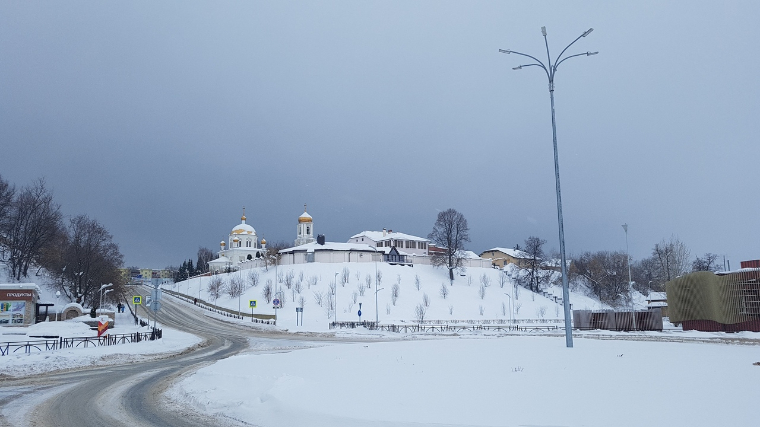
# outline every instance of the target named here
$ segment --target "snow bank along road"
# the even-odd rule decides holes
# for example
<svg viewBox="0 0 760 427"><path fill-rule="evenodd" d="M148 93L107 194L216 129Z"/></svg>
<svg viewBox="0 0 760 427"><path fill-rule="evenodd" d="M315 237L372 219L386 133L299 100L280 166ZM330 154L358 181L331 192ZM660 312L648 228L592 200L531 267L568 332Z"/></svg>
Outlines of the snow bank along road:
<svg viewBox="0 0 760 427"><path fill-rule="evenodd" d="M205 339L204 343L181 354L164 359L127 365L101 367L35 376L31 378L3 379L0 385L0 426L203 426L243 425L235 420L213 418L167 402L162 394L177 378L211 363L238 353L247 348L249 336L294 340L293 335L257 330L210 318L201 310L184 306L166 297L159 318L165 325L198 335Z"/></svg>

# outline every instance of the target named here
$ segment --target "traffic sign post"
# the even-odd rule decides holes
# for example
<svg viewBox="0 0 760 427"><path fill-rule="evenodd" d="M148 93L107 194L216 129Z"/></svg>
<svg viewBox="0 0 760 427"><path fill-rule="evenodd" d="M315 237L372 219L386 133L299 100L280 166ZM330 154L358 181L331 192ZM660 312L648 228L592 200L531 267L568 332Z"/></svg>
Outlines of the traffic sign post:
<svg viewBox="0 0 760 427"><path fill-rule="evenodd" d="M254 320L254 316L253 318L254 312L254 308L256 308L257 304L257 300L249 300L249 306L251 309L251 313L252 323Z"/></svg>
<svg viewBox="0 0 760 427"><path fill-rule="evenodd" d="M142 296L134 296L132 297L133 301L133 305L141 305L142 303Z"/></svg>
<svg viewBox="0 0 760 427"><path fill-rule="evenodd" d="M296 307L297 323L297 327L299 324L299 312L300 314L300 324L302 327L303 323L303 307Z"/></svg>

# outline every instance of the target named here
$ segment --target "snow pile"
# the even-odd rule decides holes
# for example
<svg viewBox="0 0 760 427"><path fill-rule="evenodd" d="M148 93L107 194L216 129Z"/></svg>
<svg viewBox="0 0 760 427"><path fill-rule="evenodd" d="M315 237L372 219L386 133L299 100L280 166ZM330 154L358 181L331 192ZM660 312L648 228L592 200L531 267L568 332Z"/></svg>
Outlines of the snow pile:
<svg viewBox="0 0 760 427"><path fill-rule="evenodd" d="M593 340L576 339L574 349L566 349L562 338L526 337L504 337L496 339L448 339L405 342L334 345L276 354L251 354L236 356L206 367L179 383L171 395L210 413L220 413L258 425L273 426L307 425L312 426L404 426L419 425L513 426L528 425L576 426L753 425L756 421L753 409L760 396L760 368L751 364L760 360L756 346ZM695 405L694 396L707 399L708 405ZM673 389L662 402L662 389ZM660 402L643 406L635 402Z"/></svg>

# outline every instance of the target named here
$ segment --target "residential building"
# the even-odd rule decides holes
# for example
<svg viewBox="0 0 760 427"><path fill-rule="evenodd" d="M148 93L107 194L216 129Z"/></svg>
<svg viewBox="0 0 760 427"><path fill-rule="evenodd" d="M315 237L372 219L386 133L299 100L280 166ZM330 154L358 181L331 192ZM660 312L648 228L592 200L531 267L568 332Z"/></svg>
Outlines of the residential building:
<svg viewBox="0 0 760 427"><path fill-rule="evenodd" d="M382 231L364 231L354 235L349 239L348 243L353 243L366 244L373 247L382 248L390 248L395 247L398 251L413 256L425 256L429 255L428 249L430 244L429 239L383 229Z"/></svg>

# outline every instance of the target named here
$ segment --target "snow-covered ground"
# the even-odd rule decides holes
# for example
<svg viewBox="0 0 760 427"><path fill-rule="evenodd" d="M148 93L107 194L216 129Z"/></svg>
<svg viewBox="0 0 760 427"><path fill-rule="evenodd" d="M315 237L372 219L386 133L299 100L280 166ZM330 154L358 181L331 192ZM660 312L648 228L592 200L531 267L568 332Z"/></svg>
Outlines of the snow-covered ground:
<svg viewBox="0 0 760 427"><path fill-rule="evenodd" d="M172 392L173 397L210 413L218 413L261 426L333 426L337 425L368 426L454 425L461 426L668 426L677 425L706 426L726 425L747 426L756 424L755 404L760 398L760 367L752 364L760 360L760 347L755 346L576 339L574 348L566 349L562 338L532 337L504 337L496 338L454 338L400 342L330 345L276 354L246 354L223 360L184 379Z"/></svg>
<svg viewBox="0 0 760 427"><path fill-rule="evenodd" d="M445 322L517 319L520 324L545 322L554 323L563 318L562 305L549 298L531 292L520 286L515 286L511 276L493 268L469 268L455 279L453 285L449 285L447 269L421 265L413 267L375 263L310 263L248 270L215 276L227 283L234 277L241 278L246 284L244 294L239 298L222 294L218 300L211 298L207 291L211 278L203 277L168 285L166 288L231 309L249 313L249 300L257 300L255 313L275 314L271 303L267 304L263 296L263 288L268 280L281 289L285 307L278 311L278 326L293 331L326 331L334 313L328 319L327 298L330 283L337 279L337 321L358 321L359 302L361 304L362 320L376 320L375 301L375 267L381 275L380 290L377 295L377 317L381 323L416 322L415 308L427 297L429 302L425 316L425 320L439 320ZM571 292L570 301L574 309L596 309L608 307L581 293ZM300 298L304 301L303 326L296 326L296 307L300 307ZM251 270L259 273L259 284L253 287L249 278ZM547 293L561 297L562 293L560 285L548 288ZM340 280L344 269L348 269L349 282L343 286ZM398 283L400 292L394 305L392 289ZM481 299L480 286L484 275L488 284ZM289 290L285 282L289 272L293 277L293 284ZM368 277L371 284L362 297L360 287L366 284ZM444 299L441 293L442 286L446 286L448 293ZM294 291L299 280L302 288L300 293ZM316 300L321 293L323 301L321 307ZM420 290L415 286L419 280Z"/></svg>
<svg viewBox="0 0 760 427"><path fill-rule="evenodd" d="M0 357L0 376L4 375L17 377L86 366L94 366L120 364L144 360L166 354L174 354L201 342L197 336L169 328L163 327L163 338L159 340L99 347L64 349L23 354L22 350L7 356ZM14 342L45 339L34 336L93 337L98 334L82 322L73 319L68 321L45 322L27 327L0 327L0 342ZM108 330L113 334L126 334L138 331L150 331L148 327L135 326L128 313L116 314L115 328Z"/></svg>

